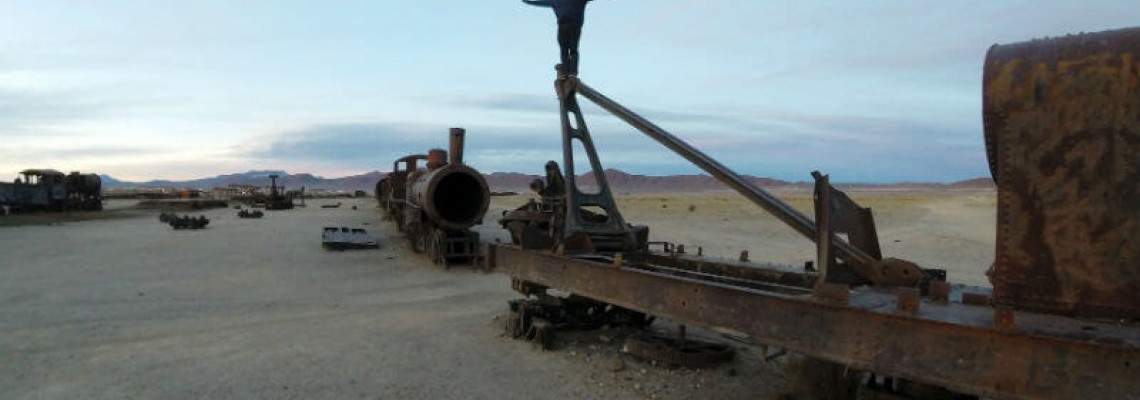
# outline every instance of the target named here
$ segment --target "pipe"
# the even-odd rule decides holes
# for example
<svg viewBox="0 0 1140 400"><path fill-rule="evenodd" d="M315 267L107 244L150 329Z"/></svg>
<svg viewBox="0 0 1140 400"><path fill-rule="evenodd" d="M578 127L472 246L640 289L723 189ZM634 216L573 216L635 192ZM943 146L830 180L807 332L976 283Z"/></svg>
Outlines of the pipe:
<svg viewBox="0 0 1140 400"><path fill-rule="evenodd" d="M456 127L449 130L450 135L449 146L450 156L449 163L457 165L463 163L463 156L465 133L465 129Z"/></svg>

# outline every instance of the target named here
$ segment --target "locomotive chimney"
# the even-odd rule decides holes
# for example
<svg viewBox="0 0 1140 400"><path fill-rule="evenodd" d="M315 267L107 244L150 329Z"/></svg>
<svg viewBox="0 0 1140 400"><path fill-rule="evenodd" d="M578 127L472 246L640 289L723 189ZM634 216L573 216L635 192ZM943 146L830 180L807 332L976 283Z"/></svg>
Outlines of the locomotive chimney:
<svg viewBox="0 0 1140 400"><path fill-rule="evenodd" d="M449 143L450 157L449 162L450 164L459 165L463 163L463 151L464 145L465 129L461 128L449 128L450 138Z"/></svg>

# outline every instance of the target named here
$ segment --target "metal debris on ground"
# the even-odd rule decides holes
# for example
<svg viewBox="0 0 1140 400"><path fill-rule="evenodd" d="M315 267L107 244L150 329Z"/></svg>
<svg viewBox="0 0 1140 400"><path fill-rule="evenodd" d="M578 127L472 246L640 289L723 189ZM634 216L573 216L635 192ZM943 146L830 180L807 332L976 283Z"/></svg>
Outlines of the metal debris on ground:
<svg viewBox="0 0 1140 400"><path fill-rule="evenodd" d="M682 337L671 337L657 334L644 333L631 336L625 342L624 351L639 358L652 361L673 367L696 368L710 367L730 361L734 358L735 353L732 347L726 344Z"/></svg>
<svg viewBox="0 0 1140 400"><path fill-rule="evenodd" d="M328 249L339 250L356 249L379 248L379 243L365 229L361 228L337 227L324 227L322 234L322 245Z"/></svg>
<svg viewBox="0 0 1140 400"><path fill-rule="evenodd" d="M239 218L246 219L256 219L264 217L264 212L260 210L255 210L241 209L237 214Z"/></svg>
<svg viewBox="0 0 1140 400"><path fill-rule="evenodd" d="M175 230L188 229L203 229L211 222L203 215L201 215L194 217L187 215L179 216L174 213L161 213L159 216L159 221L168 224Z"/></svg>
<svg viewBox="0 0 1140 400"><path fill-rule="evenodd" d="M508 301L510 311L505 326L506 334L513 338L534 341L544 349L549 349L553 343L557 331L598 329L606 326L642 329L648 326L654 321L654 317L614 305L596 301L582 296L557 297L545 294L538 294L533 298Z"/></svg>

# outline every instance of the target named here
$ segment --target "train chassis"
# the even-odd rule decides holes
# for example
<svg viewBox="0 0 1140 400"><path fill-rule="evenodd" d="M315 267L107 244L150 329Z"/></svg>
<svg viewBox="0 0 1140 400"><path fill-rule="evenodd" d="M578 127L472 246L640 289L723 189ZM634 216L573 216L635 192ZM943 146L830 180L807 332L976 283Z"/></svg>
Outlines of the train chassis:
<svg viewBox="0 0 1140 400"><path fill-rule="evenodd" d="M506 214L502 223L511 232L512 245L489 245L485 264L510 274L513 288L529 299L511 301L510 334L547 343L556 328L590 326L607 320L580 318L611 308L647 321L654 316L728 335L766 348L777 347L815 359L830 372L828 398L850 398L861 382L884 385L920 398L972 396L1000 399L1140 398L1140 380L1135 379L1140 357L1140 283L1134 270L1140 262L1140 217L1130 196L1137 180L1131 160L1140 150L1136 99L1140 81L1119 78L1136 74L1132 61L1140 55L1140 27L993 47L987 55L984 83L985 138L992 172L998 185L998 253L992 272L994 288L949 285L943 271L923 268L904 260L881 257L871 213L831 186L826 175L815 173L815 219L811 220L691 146L572 77L559 77L554 84L561 104L565 175L574 177L572 141L582 144L600 191L586 195L554 165L548 164L546 181L533 185L543 198ZM752 264L745 256L730 262L686 253L678 245L650 251L646 230L626 224L618 212L576 101L579 96L590 100L718 178L816 244L817 256L811 268ZM571 294L566 298L552 298L547 289Z"/></svg>

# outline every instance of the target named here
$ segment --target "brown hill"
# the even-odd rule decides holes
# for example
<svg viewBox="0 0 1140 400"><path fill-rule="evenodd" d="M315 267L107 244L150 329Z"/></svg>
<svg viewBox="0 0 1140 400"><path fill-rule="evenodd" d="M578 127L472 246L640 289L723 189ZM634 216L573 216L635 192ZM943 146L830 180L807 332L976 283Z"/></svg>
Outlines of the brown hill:
<svg viewBox="0 0 1140 400"><path fill-rule="evenodd" d="M621 192L682 191L686 192L728 190L727 186L709 175L686 175L652 176L633 174L614 169L605 169L604 174L613 191ZM788 185L787 181L749 176L745 175L746 179L759 186L766 187ZM577 181L583 188L596 188L596 182L592 174L587 173L578 176Z"/></svg>
<svg viewBox="0 0 1140 400"><path fill-rule="evenodd" d="M250 171L245 173L224 175L187 181L152 181L139 183L121 182L103 175L105 189L122 188L157 187L209 189L215 187L225 187L232 184L245 184L265 186L269 183L268 174L277 174L281 177L277 183L293 190L303 186L309 189L337 190L351 192L360 189L372 194L378 181L387 176L386 172L374 171L358 175L338 178L324 178L305 173L290 174L283 171ZM692 192L730 190L727 186L709 175L685 175L653 176L626 173L615 169L607 169L603 172L613 191L619 193L652 192ZM936 183L861 184L835 184L846 189L894 190L991 189L995 187L990 178L977 178L948 184ZM530 182L541 177L537 175L509 172L495 172L484 175L491 191L528 192ZM745 175L746 179L758 186L768 188L781 187L811 189L811 183L793 182ZM584 191L595 187L596 183L593 174L585 173L577 177L577 181Z"/></svg>
<svg viewBox="0 0 1140 400"><path fill-rule="evenodd" d="M996 189L996 186L992 178L977 178L955 182L948 185L949 188L958 189Z"/></svg>

